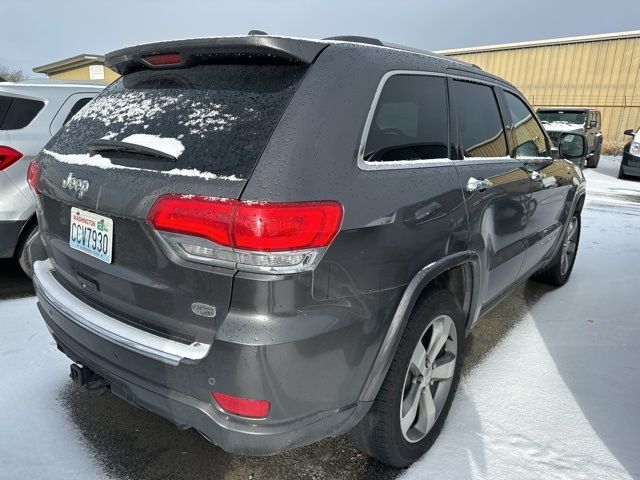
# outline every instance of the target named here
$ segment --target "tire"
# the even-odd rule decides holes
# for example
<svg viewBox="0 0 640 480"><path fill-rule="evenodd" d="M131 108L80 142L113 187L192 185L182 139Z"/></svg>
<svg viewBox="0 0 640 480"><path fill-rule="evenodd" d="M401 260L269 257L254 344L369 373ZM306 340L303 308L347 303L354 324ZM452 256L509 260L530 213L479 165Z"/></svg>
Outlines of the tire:
<svg viewBox="0 0 640 480"><path fill-rule="evenodd" d="M16 250L16 257L24 273L30 278L32 278L33 274L32 262L29 256L29 251L28 247L30 242L35 236L39 234L39 229L37 224L33 224L23 233L22 238Z"/></svg>
<svg viewBox="0 0 640 480"><path fill-rule="evenodd" d="M601 143L598 143L598 144L588 165L592 168L597 168L600 160L601 152Z"/></svg>
<svg viewBox="0 0 640 480"><path fill-rule="evenodd" d="M426 292L417 303L409 319L395 355L378 394L370 410L363 419L347 436L350 442L361 451L388 465L400 468L408 466L421 457L433 444L440 432L450 409L459 380L462 361L464 338L464 315L456 299L447 290L435 289ZM432 339L441 339L432 345ZM404 421L400 419L405 411ZM441 343L441 350L436 348ZM434 375L442 377L438 380Z"/></svg>
<svg viewBox="0 0 640 480"><path fill-rule="evenodd" d="M563 238L563 242L558 251L548 265L533 275L533 279L539 282L555 286L562 286L568 281L574 266L580 239L581 220L579 212L574 212Z"/></svg>
<svg viewBox="0 0 640 480"><path fill-rule="evenodd" d="M629 176L623 173L622 165L620 165L619 170L617 177L619 179L629 179Z"/></svg>

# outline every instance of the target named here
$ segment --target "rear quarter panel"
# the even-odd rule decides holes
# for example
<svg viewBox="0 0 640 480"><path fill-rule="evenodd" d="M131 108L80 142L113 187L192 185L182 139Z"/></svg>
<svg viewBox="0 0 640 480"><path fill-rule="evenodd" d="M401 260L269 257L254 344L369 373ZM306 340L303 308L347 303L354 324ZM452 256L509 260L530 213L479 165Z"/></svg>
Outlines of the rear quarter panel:
<svg viewBox="0 0 640 480"><path fill-rule="evenodd" d="M368 114L377 88L383 75L390 70L418 69L443 73L442 60L397 51L340 44L328 47L314 63L276 129L242 195L243 200L295 201L318 200L338 200L344 207L344 217L341 231L314 273L314 297L319 299L341 297L400 287L407 284L416 272L429 263L444 256L467 248L467 227L463 196L454 166L374 171L361 170L357 163L358 150Z"/></svg>

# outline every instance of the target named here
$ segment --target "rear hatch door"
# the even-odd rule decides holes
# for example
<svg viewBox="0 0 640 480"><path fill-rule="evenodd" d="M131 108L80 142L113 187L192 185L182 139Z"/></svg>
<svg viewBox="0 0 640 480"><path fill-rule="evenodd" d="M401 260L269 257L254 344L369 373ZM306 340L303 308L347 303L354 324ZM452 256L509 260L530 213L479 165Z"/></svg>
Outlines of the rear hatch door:
<svg viewBox="0 0 640 480"><path fill-rule="evenodd" d="M178 340L212 342L217 324L225 318L231 296L233 270L181 261L164 251L145 219L151 206L160 195L170 193L191 194L238 199L276 125L306 71L307 65L299 61L274 62L272 57L256 64L235 56L232 60L205 62L190 59L175 67L132 68L80 111L50 142L40 155L42 203L41 227L48 253L53 262L58 280L86 302L130 324ZM70 217L83 211L103 216L113 221L111 264L70 247ZM104 148L110 142L140 145L141 151ZM144 147L161 152L159 156L144 154ZM215 320L210 309L192 304L203 304L215 307Z"/></svg>

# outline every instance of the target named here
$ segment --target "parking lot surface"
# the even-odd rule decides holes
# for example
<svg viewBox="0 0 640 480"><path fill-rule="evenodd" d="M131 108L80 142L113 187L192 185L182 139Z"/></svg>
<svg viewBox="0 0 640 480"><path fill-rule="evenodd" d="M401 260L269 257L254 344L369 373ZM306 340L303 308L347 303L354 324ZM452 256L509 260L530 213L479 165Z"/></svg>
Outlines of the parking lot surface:
<svg viewBox="0 0 640 480"><path fill-rule="evenodd" d="M342 438L328 439L317 444L267 458L252 458L229 455L192 431L180 431L168 421L134 407L109 394L97 395L78 388L68 379L69 360L57 350L38 313L30 284L13 262L0 262L0 383L2 391L0 398L0 478L61 479L109 478L114 479L342 479L431 478L590 478L640 478L640 461L636 453L640 442L640 411L637 406L640 395L640 320L638 294L640 265L640 182L616 180L618 159L603 157L598 169L587 171L589 194L583 217L581 244L573 276L566 286L558 290L530 281L520 287L499 306L481 320L468 339L462 384L440 439L422 460L406 471L393 470L359 453Z"/></svg>

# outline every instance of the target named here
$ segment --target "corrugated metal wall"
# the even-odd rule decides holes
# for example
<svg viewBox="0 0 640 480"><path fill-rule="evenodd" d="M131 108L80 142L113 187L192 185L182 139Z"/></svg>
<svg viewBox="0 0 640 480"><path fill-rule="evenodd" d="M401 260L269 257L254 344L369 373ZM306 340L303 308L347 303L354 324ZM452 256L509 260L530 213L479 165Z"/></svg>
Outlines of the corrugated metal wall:
<svg viewBox="0 0 640 480"><path fill-rule="evenodd" d="M619 146L629 140L621 132L629 128L636 130L640 125L640 37L554 45L538 46L471 53L458 53L451 56L476 65L513 83L524 93L533 106L585 106L599 109L602 113L603 132L605 141L610 147L615 141Z"/></svg>

